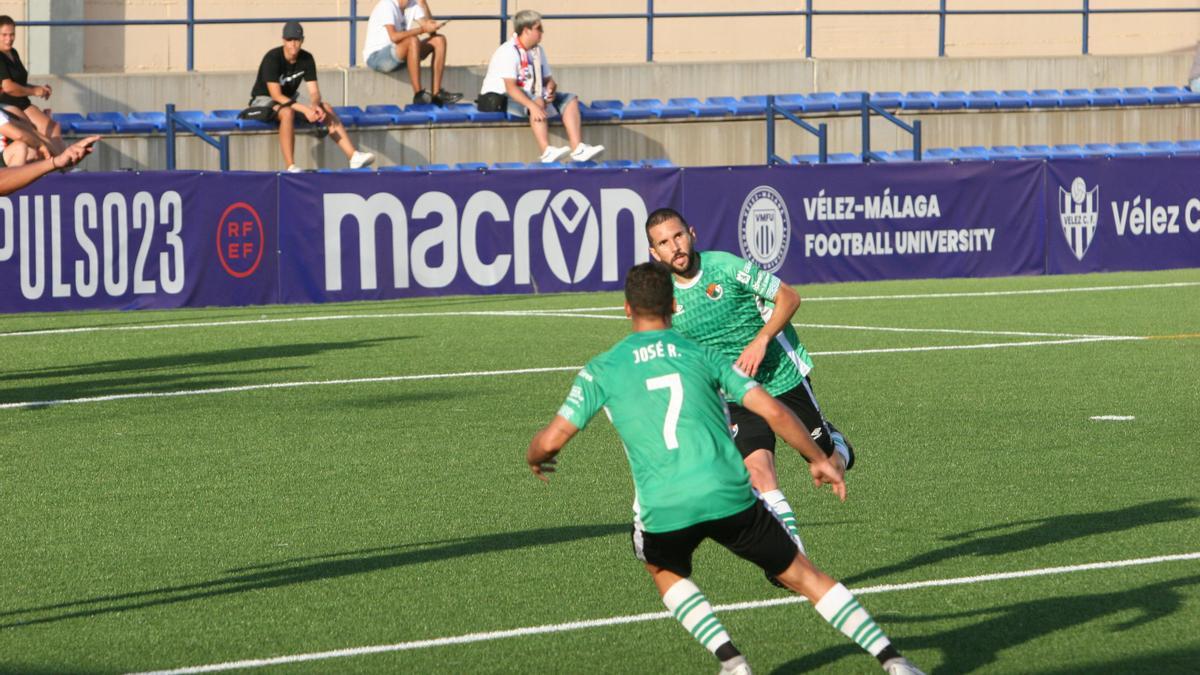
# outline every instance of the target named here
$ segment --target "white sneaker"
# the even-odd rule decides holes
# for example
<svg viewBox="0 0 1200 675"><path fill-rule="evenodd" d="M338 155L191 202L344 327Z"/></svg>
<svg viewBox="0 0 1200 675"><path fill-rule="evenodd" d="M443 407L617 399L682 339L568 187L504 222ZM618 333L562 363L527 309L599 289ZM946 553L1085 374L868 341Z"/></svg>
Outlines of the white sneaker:
<svg viewBox="0 0 1200 675"><path fill-rule="evenodd" d="M605 148L599 145L593 146L581 142L570 154L571 161L576 162L585 162L590 160L604 152Z"/></svg>
<svg viewBox="0 0 1200 675"><path fill-rule="evenodd" d="M751 669L748 663L744 662L734 668L729 670L722 668L717 675L752 675Z"/></svg>
<svg viewBox="0 0 1200 675"><path fill-rule="evenodd" d="M905 658L901 657L888 660L882 667L888 675L926 675Z"/></svg>
<svg viewBox="0 0 1200 675"><path fill-rule="evenodd" d="M371 153L367 152L355 151L349 160L349 165L351 169L356 169L371 165L375 160L375 156Z"/></svg>
<svg viewBox="0 0 1200 675"><path fill-rule="evenodd" d="M299 173L303 172L303 169L294 164L287 166L285 171L288 173Z"/></svg>
<svg viewBox="0 0 1200 675"><path fill-rule="evenodd" d="M569 148L565 146L558 146L548 145L539 158L540 163L550 163L557 162L570 152Z"/></svg>

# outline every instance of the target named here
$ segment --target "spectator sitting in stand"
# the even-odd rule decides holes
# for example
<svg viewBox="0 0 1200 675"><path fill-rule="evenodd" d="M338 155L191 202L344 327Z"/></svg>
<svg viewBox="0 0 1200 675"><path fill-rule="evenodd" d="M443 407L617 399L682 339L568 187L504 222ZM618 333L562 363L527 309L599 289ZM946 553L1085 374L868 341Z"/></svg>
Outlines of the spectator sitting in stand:
<svg viewBox="0 0 1200 675"><path fill-rule="evenodd" d="M48 142L50 152L55 155L61 154L66 148L61 136L61 126L52 119L50 109L43 110L32 103L29 97L50 98L53 89L48 85L29 85L28 72L13 45L15 38L15 22L9 15L0 15L0 104L10 117L28 123Z"/></svg>
<svg viewBox="0 0 1200 675"><path fill-rule="evenodd" d="M302 172L294 160L295 116L300 115L310 123L327 125L329 136L348 157L350 168L360 168L372 164L375 158L372 153L358 151L349 138L343 124L329 104L323 102L317 81L316 63L312 55L301 48L304 38L302 26L296 20L285 23L282 36L284 44L267 52L262 59L252 91L249 107L274 107L279 123L279 141L287 172ZM300 104L297 100L301 80L307 82L309 105Z"/></svg>
<svg viewBox="0 0 1200 675"><path fill-rule="evenodd" d="M447 50L447 39L437 31L448 22L434 20L426 0L379 0L369 18L362 57L367 66L376 71L389 73L406 64L414 94L413 104L433 104L444 106L457 102L462 97L461 93L446 91L442 86ZM431 63L432 93L421 86L420 62L432 54L433 58Z"/></svg>
<svg viewBox="0 0 1200 675"><path fill-rule="evenodd" d="M510 115L527 118L541 152L540 161L544 163L555 162L568 155L572 162L590 161L604 151L604 147L587 145L581 141L581 118L577 96L557 89L544 49L539 46L543 36L542 16L534 10L522 10L513 17L514 35L495 51L490 61L477 104L481 111L507 111ZM548 135L548 118L560 114L570 145L565 147L550 146Z"/></svg>

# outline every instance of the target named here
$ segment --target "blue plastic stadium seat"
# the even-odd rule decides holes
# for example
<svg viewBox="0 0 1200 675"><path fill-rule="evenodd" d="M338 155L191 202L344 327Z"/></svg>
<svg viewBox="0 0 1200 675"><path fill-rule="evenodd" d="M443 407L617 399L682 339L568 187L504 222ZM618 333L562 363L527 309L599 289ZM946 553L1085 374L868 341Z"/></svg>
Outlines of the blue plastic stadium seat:
<svg viewBox="0 0 1200 675"><path fill-rule="evenodd" d="M1147 155L1175 155L1179 150L1179 145L1170 141L1154 141L1143 144Z"/></svg>
<svg viewBox="0 0 1200 675"><path fill-rule="evenodd" d="M1177 149L1177 154L1200 154L1200 140L1183 140L1176 143Z"/></svg>
<svg viewBox="0 0 1200 675"><path fill-rule="evenodd" d="M792 155L790 162L793 164L817 164L820 162L818 154L800 154L798 155Z"/></svg>
<svg viewBox="0 0 1200 675"><path fill-rule="evenodd" d="M591 102L592 108L611 111L614 117L618 119L624 120L647 119L654 116L653 112L645 108L634 108L625 105L622 101L616 100L599 100Z"/></svg>
<svg viewBox="0 0 1200 675"><path fill-rule="evenodd" d="M858 90L852 90L839 93L835 101L837 110L842 111L857 111L862 109L862 99L864 94L870 93Z"/></svg>
<svg viewBox="0 0 1200 675"><path fill-rule="evenodd" d="M405 107L404 111L405 115L420 114L428 115L435 123L459 123L471 121L470 115L466 112L452 108L443 107L432 104L411 104Z"/></svg>
<svg viewBox="0 0 1200 675"><path fill-rule="evenodd" d="M841 152L843 153L828 153L828 161L831 163L856 163L861 162L861 156L856 153Z"/></svg>
<svg viewBox="0 0 1200 675"><path fill-rule="evenodd" d="M1160 91L1159 88L1152 89L1148 87L1126 87L1123 91L1127 99L1130 97L1144 97L1149 105L1169 105L1179 103L1180 97L1176 92Z"/></svg>
<svg viewBox="0 0 1200 675"><path fill-rule="evenodd" d="M892 161L902 161L904 162L915 161L913 151L910 149L903 149L892 152Z"/></svg>
<svg viewBox="0 0 1200 675"><path fill-rule="evenodd" d="M1126 106L1149 105L1150 103L1149 89L1142 87L1136 87L1124 89L1112 87L1094 89L1097 95L1106 96L1117 96L1120 100L1120 105Z"/></svg>
<svg viewBox="0 0 1200 675"><path fill-rule="evenodd" d="M87 121L104 122L112 123L115 133L152 133L159 130L155 123L129 119L119 112L94 112L87 115Z"/></svg>
<svg viewBox="0 0 1200 675"><path fill-rule="evenodd" d="M800 112L813 111L808 106L808 96L805 94L789 93L791 94L780 94L775 96L775 105L777 109L783 110L794 113Z"/></svg>
<svg viewBox="0 0 1200 675"><path fill-rule="evenodd" d="M84 119L72 121L72 130L77 134L99 134L112 133L116 130L113 121Z"/></svg>
<svg viewBox="0 0 1200 675"><path fill-rule="evenodd" d="M395 164L391 165L379 166L377 171L384 172L411 172L416 170L414 166L403 164Z"/></svg>
<svg viewBox="0 0 1200 675"><path fill-rule="evenodd" d="M1030 159L1049 159L1052 155L1052 150L1048 145L1042 144L1030 144L1021 147L1021 154L1023 158Z"/></svg>
<svg viewBox="0 0 1200 675"><path fill-rule="evenodd" d="M1001 145L999 146L992 146L990 155L991 159L998 160L1014 160L1023 158L1020 148L1012 145Z"/></svg>
<svg viewBox="0 0 1200 675"><path fill-rule="evenodd" d="M86 121L86 119L82 114L76 113L52 113L52 119L59 123L65 133L69 133L74 123L79 122Z"/></svg>
<svg viewBox="0 0 1200 675"><path fill-rule="evenodd" d="M526 168L526 164L523 162L496 162L491 165L491 169L500 170L505 170L522 169Z"/></svg>
<svg viewBox="0 0 1200 675"><path fill-rule="evenodd" d="M935 108L936 104L936 95L930 91L916 91L914 92L908 92L903 95L901 101L901 108L907 110L926 110Z"/></svg>
<svg viewBox="0 0 1200 675"><path fill-rule="evenodd" d="M958 159L966 161L978 161L990 159L990 154L988 149L983 146L963 146L958 149Z"/></svg>
<svg viewBox="0 0 1200 675"><path fill-rule="evenodd" d="M454 169L447 164L437 163L432 164L425 164L414 167L414 170L421 171L450 171Z"/></svg>
<svg viewBox="0 0 1200 675"><path fill-rule="evenodd" d="M487 163L479 162L462 162L454 165L454 169L471 171L487 169L489 165Z"/></svg>
<svg viewBox="0 0 1200 675"><path fill-rule="evenodd" d="M1031 107L1033 104L1032 98L1028 91L1020 90L1004 90L997 95L996 100L998 109L1022 109ZM1055 99L1051 106L1057 106L1057 99Z"/></svg>
<svg viewBox="0 0 1200 675"><path fill-rule="evenodd" d="M952 90L939 92L935 100L935 107L940 110L952 110L965 109L967 106L967 94L962 91Z"/></svg>
<svg viewBox="0 0 1200 675"><path fill-rule="evenodd" d="M1116 148L1114 152L1114 156L1144 156L1146 148L1141 143L1135 142L1123 142L1115 144Z"/></svg>
<svg viewBox="0 0 1200 675"><path fill-rule="evenodd" d="M647 168L673 168L677 166L670 160L666 158L653 158L651 159L647 159L641 160L640 165Z"/></svg>
<svg viewBox="0 0 1200 675"><path fill-rule="evenodd" d="M973 90L966 95L967 108L972 109L994 109L998 107L998 103L999 95L994 90Z"/></svg>
<svg viewBox="0 0 1200 675"><path fill-rule="evenodd" d="M209 113L200 118L198 125L201 129L207 132L232 131L241 128L238 120L215 116Z"/></svg>
<svg viewBox="0 0 1200 675"><path fill-rule="evenodd" d="M739 103L746 107L739 114L765 115L765 95L757 95L755 96L744 96L738 99Z"/></svg>
<svg viewBox="0 0 1200 675"><path fill-rule="evenodd" d="M1169 87L1154 87L1155 91L1162 93L1170 93L1178 96L1179 102L1185 104L1200 103L1200 92L1195 92L1186 87L1179 87L1171 86Z"/></svg>
<svg viewBox="0 0 1200 675"><path fill-rule="evenodd" d="M1067 90L1068 93L1086 95L1090 96L1090 104L1093 106L1118 106L1122 104L1122 97L1119 89L1113 88L1098 88L1090 91L1086 90Z"/></svg>
<svg viewBox="0 0 1200 675"><path fill-rule="evenodd" d="M624 159L620 159L616 160L606 160L601 163L602 168L636 168L640 165L635 161Z"/></svg>
<svg viewBox="0 0 1200 675"><path fill-rule="evenodd" d="M1041 98L1052 98L1057 101L1056 105L1062 107L1085 107L1090 105L1090 97L1082 95L1069 93L1073 90L1066 90L1062 91L1055 89L1035 89L1032 93L1033 96Z"/></svg>
<svg viewBox="0 0 1200 675"><path fill-rule="evenodd" d="M757 106L739 101L737 98L730 96L718 96L714 97L709 97L704 101L708 104L724 107L731 113L735 115L761 115L765 113L765 109Z"/></svg>
<svg viewBox="0 0 1200 675"><path fill-rule="evenodd" d="M870 102L874 104L886 109L895 109L900 108L904 95L896 91L883 91L871 93Z"/></svg>
<svg viewBox="0 0 1200 675"><path fill-rule="evenodd" d="M688 108L695 115L699 117L712 117L725 116L730 114L730 110L723 106L701 102L698 98L672 98L668 100L668 105Z"/></svg>
<svg viewBox="0 0 1200 675"><path fill-rule="evenodd" d="M567 168L576 169L587 169L598 168L601 166L597 161L592 160L581 162L570 162L566 163Z"/></svg>
<svg viewBox="0 0 1200 675"><path fill-rule="evenodd" d="M649 110L657 117L665 119L678 118L685 118L693 116L692 110L685 106L679 105L665 104L658 99L648 98L632 99L627 107L628 108Z"/></svg>
<svg viewBox="0 0 1200 675"><path fill-rule="evenodd" d="M582 121L601 121L616 119L616 112L610 109L596 108L587 104L581 104L579 107ZM491 114L489 113L480 113L483 114Z"/></svg>
<svg viewBox="0 0 1200 675"><path fill-rule="evenodd" d="M1061 92L1053 89L1037 89L1030 92L1024 92L1027 97L1030 107L1037 108L1052 108L1062 106L1062 101ZM1002 94L1009 95L1017 95L1021 90L1005 90Z"/></svg>
<svg viewBox="0 0 1200 675"><path fill-rule="evenodd" d="M1096 156L1100 155L1107 156L1114 156L1118 150L1115 145L1106 143L1089 143L1084 145L1084 151L1087 156Z"/></svg>
<svg viewBox="0 0 1200 675"><path fill-rule="evenodd" d="M471 101L466 103L457 103L445 106L446 109L467 115L470 121L475 122L490 122L505 121L507 117L506 111L485 112L478 110L477 106ZM580 109L582 113L583 106L581 104Z"/></svg>
<svg viewBox="0 0 1200 675"><path fill-rule="evenodd" d="M924 151L924 158L929 160L944 161L949 161L957 158L959 153L955 148L931 148Z"/></svg>
<svg viewBox="0 0 1200 675"><path fill-rule="evenodd" d="M1077 144L1057 144L1050 148L1050 159L1081 158L1085 156L1084 148Z"/></svg>
<svg viewBox="0 0 1200 675"><path fill-rule="evenodd" d="M360 106L334 106L333 109L336 115L340 118L344 125L352 127L358 125L358 118L366 113Z"/></svg>

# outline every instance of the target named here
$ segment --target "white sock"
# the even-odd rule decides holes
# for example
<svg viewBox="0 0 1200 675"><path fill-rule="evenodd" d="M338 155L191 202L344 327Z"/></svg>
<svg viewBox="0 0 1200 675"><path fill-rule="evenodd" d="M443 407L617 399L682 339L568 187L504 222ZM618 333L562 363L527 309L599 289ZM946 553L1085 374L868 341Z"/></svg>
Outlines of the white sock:
<svg viewBox="0 0 1200 675"><path fill-rule="evenodd" d="M847 445L843 435L837 431L831 431L830 436L833 443L835 452L843 459L843 466L849 467L850 463L850 457Z"/></svg>
<svg viewBox="0 0 1200 675"><path fill-rule="evenodd" d="M760 498L775 514L788 531L802 554L806 553L805 548L798 532L796 518L792 508L781 491L777 489L760 494Z"/></svg>
<svg viewBox="0 0 1200 675"><path fill-rule="evenodd" d="M815 604L815 608L823 618L873 656L877 656L891 642L868 613L842 584L838 583L831 589Z"/></svg>
<svg viewBox="0 0 1200 675"><path fill-rule="evenodd" d="M694 638L715 655L718 649L732 640L713 612L712 607L698 587L689 579L680 579L662 597L665 606Z"/></svg>

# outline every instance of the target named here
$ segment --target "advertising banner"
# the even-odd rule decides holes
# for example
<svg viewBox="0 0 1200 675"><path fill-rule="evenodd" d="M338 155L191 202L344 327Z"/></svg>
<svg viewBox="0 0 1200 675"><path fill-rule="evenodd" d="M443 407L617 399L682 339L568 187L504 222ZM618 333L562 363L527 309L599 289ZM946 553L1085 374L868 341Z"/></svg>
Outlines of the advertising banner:
<svg viewBox="0 0 1200 675"><path fill-rule="evenodd" d="M735 252L792 283L914 278L1017 275L1042 272L1043 238L1042 166L1040 162L997 162L754 167L688 169L684 175L684 215L697 231L701 247Z"/></svg>
<svg viewBox="0 0 1200 675"><path fill-rule="evenodd" d="M1126 270L1150 270L1200 265L1200 183L1195 179L1200 173L1200 157L1120 158L1103 161L1071 160L1047 163L1045 192L1047 217L1046 240L1046 272L1052 274Z"/></svg>
<svg viewBox="0 0 1200 675"><path fill-rule="evenodd" d="M280 281L282 302L299 303L394 298L427 295L617 290L623 287L624 274L631 265L649 259L643 228L648 211L660 205L680 207L679 169L597 170L528 170L505 172L314 174L280 176Z"/></svg>
<svg viewBox="0 0 1200 675"><path fill-rule="evenodd" d="M112 173L52 175L17 193L0 199L0 313L62 310L168 308L188 306L265 304L276 301L276 177L270 174Z"/></svg>

